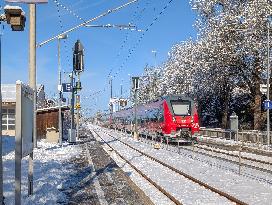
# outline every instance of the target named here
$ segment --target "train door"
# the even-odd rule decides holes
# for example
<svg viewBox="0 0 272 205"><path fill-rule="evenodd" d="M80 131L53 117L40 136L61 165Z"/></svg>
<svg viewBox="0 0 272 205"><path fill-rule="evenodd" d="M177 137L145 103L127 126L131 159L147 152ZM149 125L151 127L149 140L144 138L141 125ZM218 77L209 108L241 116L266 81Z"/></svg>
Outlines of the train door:
<svg viewBox="0 0 272 205"><path fill-rule="evenodd" d="M170 134L171 132L172 116L171 112L170 111L169 107L166 101L166 100L163 101L163 105L164 123L163 121L161 128L162 126L162 130L163 134Z"/></svg>

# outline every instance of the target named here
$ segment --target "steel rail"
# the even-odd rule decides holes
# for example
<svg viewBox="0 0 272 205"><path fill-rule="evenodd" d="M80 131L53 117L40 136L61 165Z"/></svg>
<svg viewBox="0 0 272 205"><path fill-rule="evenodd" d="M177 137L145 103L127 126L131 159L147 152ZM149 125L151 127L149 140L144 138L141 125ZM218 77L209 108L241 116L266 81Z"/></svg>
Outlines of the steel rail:
<svg viewBox="0 0 272 205"><path fill-rule="evenodd" d="M95 17L80 24L74 27L59 34L47 40L42 42L42 43L37 44L36 47L40 47L47 43L56 39L60 36L71 32L90 23L91 22L92 22L96 20L109 14L117 11L129 5L138 1L139 0L135 0L131 1L127 3L113 9L111 9Z"/></svg>
<svg viewBox="0 0 272 205"><path fill-rule="evenodd" d="M182 149L193 152L199 153L199 154L214 158L228 162L233 163L237 165L239 165L239 162L232 160L217 156L212 155L208 153L204 153L199 151L194 151L190 149L183 147L179 147ZM240 162L241 166L242 166L253 169L264 172L271 174L272 174L272 171L267 169L252 165L242 162L241 164Z"/></svg>
<svg viewBox="0 0 272 205"><path fill-rule="evenodd" d="M106 134L117 140L123 144L136 151L145 156L162 165L177 173L194 182L202 186L211 191L220 195L237 204L238 205L248 205L248 204L227 193L220 190L216 188L211 186L206 183L199 180L194 177L191 176L165 163L137 149L127 143L126 143L110 134L104 131L102 131Z"/></svg>
<svg viewBox="0 0 272 205"><path fill-rule="evenodd" d="M254 152L258 151L259 153L259 155L271 157L272 153L271 151L267 151L269 152L262 150L252 150L252 148L246 147L244 145L243 150L243 151L248 153L255 154L257 154L253 152L256 151ZM216 147L221 147L226 149L224 150L231 151L233 151L227 148L233 148L234 146L224 144L220 144L213 142L208 142L200 141L199 144L200 144L212 145ZM236 147L241 147L238 145L236 145Z"/></svg>
<svg viewBox="0 0 272 205"><path fill-rule="evenodd" d="M128 164L138 173L150 183L154 186L161 192L166 196L173 202L177 205L181 205L183 204L176 199L176 198L164 189L150 178L135 166L128 160L124 157L115 149L107 142L94 130L93 130L100 139L105 143L121 158Z"/></svg>
<svg viewBox="0 0 272 205"><path fill-rule="evenodd" d="M237 165L239 165L239 162L232 160L217 156L212 155L208 153L204 153L198 150L192 150L192 149L180 146L179 149L183 149L184 150L193 152L198 153L202 155L203 155L214 158L228 162L233 163ZM272 170L267 169L252 165L242 162L241 165L242 166L253 169L260 171L265 172L269 174L272 174ZM241 158L250 161L251 158L243 157ZM258 160L260 161L256 160L257 163L260 163L264 161ZM271 165L270 162L266 162L268 163L264 165ZM220 154L224 154L226 155L228 154L223 152ZM145 138L147 140L154 141L152 140ZM215 152L215 150L211 150L214 152ZM238 157L234 155L233 157ZM252 162L254 160L253 158ZM170 146L172 145L167 145ZM203 148L198 148L201 149ZM172 147L174 147L173 145Z"/></svg>
<svg viewBox="0 0 272 205"><path fill-rule="evenodd" d="M212 150L212 149L213 148L207 148L199 146L196 146L197 148L209 151L211 151L218 153L223 154L234 157L240 157L237 155L225 152L219 151L220 150ZM268 165L272 165L272 162L263 161L263 160L254 159L249 157L241 156L241 158L246 160L260 163Z"/></svg>
<svg viewBox="0 0 272 205"><path fill-rule="evenodd" d="M178 148L181 149L189 151L194 152L207 156L211 157L228 162L234 163L238 165L239 165L239 162L232 160L217 156L212 155L208 153L204 153L199 151L200 150L193 150L189 148L183 147L182 146ZM267 169L252 165L242 162L241 165L242 166L246 167L271 174L272 174L272 170ZM242 159L258 163L264 163L262 164L267 165L271 166L272 164L271 162L267 162L262 160L252 159L254 158L245 157L241 156ZM213 150L210 148L204 148L197 146L196 146L197 148L218 153L228 155L226 156L237 157L239 158L239 156L232 154L224 152L221 152L217 150ZM148 139L146 138L145 138L146 140ZM153 141L152 139L151 141Z"/></svg>

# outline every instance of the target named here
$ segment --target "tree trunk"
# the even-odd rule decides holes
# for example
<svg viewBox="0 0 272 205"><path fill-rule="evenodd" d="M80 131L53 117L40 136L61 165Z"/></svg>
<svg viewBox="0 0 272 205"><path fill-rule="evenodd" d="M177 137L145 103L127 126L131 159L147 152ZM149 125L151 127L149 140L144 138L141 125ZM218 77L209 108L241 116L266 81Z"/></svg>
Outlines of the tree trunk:
<svg viewBox="0 0 272 205"><path fill-rule="evenodd" d="M221 128L226 129L227 129L228 123L229 106L230 96L230 89L231 91L229 84L228 86L228 82L227 79L224 79L224 83L222 87L223 89L221 93L221 101L222 99L221 104L222 108L221 115L222 116L221 121Z"/></svg>
<svg viewBox="0 0 272 205"><path fill-rule="evenodd" d="M256 93L254 97L254 109L253 107L254 111L254 130L260 130L263 123L261 109L261 95L260 91L259 90L259 86L256 86L256 91L258 90L259 92L256 92Z"/></svg>
<svg viewBox="0 0 272 205"><path fill-rule="evenodd" d="M256 66L253 75L253 87L254 85L253 92L253 103L254 121L254 130L260 130L262 126L263 122L264 123L261 111L261 97L260 86L261 82L260 73L261 68L259 65L259 59L256 59Z"/></svg>
<svg viewBox="0 0 272 205"><path fill-rule="evenodd" d="M229 105L229 97L225 97L228 98L223 104L223 108L222 119L221 128L226 129L228 128L228 121Z"/></svg>

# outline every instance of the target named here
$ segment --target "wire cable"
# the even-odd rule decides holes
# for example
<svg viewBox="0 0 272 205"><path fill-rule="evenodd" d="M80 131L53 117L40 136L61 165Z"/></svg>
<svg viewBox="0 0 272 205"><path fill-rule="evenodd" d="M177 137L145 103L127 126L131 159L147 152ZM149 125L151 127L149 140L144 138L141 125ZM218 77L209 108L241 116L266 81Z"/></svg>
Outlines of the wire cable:
<svg viewBox="0 0 272 205"><path fill-rule="evenodd" d="M56 4L56 8L58 13L58 17L60 26L61 32L64 32L63 22L62 21L60 12L60 8L59 4L60 5L57 0L54 0L54 1ZM65 38L64 40L64 48L66 55L66 59L68 63L68 67L70 68L71 67L71 63L70 59L68 55L68 49L67 45L66 41L67 42Z"/></svg>
<svg viewBox="0 0 272 205"><path fill-rule="evenodd" d="M85 22L71 28L53 37L38 44L37 43L37 47L40 47L58 38L58 36L63 35L64 35L71 32L84 26L89 23L97 20L112 13L116 12L122 9L123 8L127 7L129 5L134 3L138 1L139 0L133 0L129 2L113 9L111 9L91 19L90 19Z"/></svg>
<svg viewBox="0 0 272 205"><path fill-rule="evenodd" d="M151 29L151 28L159 19L166 10L170 5L173 1L174 0L169 0L168 2L158 14L147 27L142 34L136 43L130 51L129 49L129 53L128 55L118 70L114 75L115 76L109 76L113 78L112 79L116 78L116 77L120 72L122 70L126 63L129 59L142 40L147 32ZM101 94L106 91L106 88L102 89L104 90L96 91L100 94Z"/></svg>

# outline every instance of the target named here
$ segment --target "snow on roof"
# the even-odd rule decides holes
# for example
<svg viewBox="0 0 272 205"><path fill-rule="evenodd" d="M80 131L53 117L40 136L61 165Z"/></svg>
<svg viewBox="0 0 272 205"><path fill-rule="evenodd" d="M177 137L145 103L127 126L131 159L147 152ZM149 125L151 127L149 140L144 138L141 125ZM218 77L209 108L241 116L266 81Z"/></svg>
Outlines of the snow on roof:
<svg viewBox="0 0 272 205"><path fill-rule="evenodd" d="M2 101L5 102L16 102L16 85L14 84L3 84L1 85L2 97Z"/></svg>
<svg viewBox="0 0 272 205"><path fill-rule="evenodd" d="M17 9L22 10L22 8L18 6L15 6L7 5L3 8L6 9Z"/></svg>
<svg viewBox="0 0 272 205"><path fill-rule="evenodd" d="M16 84L2 84L1 86L2 98L2 102L16 102ZM38 84L37 87L37 91L41 89L38 89L44 86L42 84Z"/></svg>

